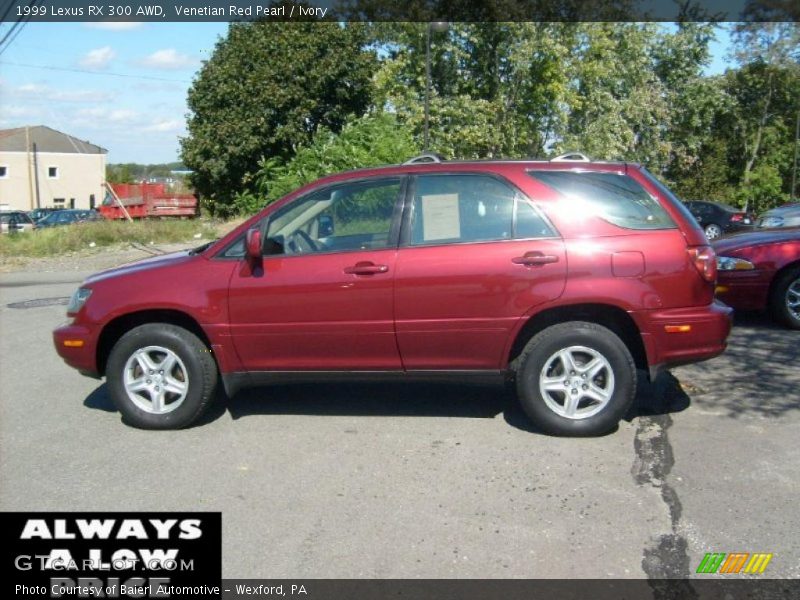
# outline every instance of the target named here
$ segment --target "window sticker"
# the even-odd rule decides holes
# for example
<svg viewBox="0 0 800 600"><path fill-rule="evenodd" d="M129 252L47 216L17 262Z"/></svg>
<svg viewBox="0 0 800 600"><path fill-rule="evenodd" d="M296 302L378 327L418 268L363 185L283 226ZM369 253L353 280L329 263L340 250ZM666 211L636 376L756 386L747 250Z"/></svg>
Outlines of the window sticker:
<svg viewBox="0 0 800 600"><path fill-rule="evenodd" d="M421 196L423 227L423 240L428 241L447 239L456 239L461 237L461 230L459 210L459 194L434 194Z"/></svg>

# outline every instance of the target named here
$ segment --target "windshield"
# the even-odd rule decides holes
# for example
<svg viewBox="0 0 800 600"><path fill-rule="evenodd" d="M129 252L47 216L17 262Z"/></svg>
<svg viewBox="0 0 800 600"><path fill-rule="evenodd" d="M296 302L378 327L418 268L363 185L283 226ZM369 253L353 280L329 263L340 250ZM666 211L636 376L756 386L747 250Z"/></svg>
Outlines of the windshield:
<svg viewBox="0 0 800 600"><path fill-rule="evenodd" d="M5 213L0 215L0 223L7 224L11 222L12 218L19 224L24 223L31 223L30 218L26 215L22 213Z"/></svg>
<svg viewBox="0 0 800 600"><path fill-rule="evenodd" d="M189 249L189 254L192 255L198 254L203 252L212 246L220 238L216 238L212 240L190 250Z"/></svg>
<svg viewBox="0 0 800 600"><path fill-rule="evenodd" d="M46 215L39 220L40 223L42 223L46 224L56 222L60 213L61 212L51 212Z"/></svg>

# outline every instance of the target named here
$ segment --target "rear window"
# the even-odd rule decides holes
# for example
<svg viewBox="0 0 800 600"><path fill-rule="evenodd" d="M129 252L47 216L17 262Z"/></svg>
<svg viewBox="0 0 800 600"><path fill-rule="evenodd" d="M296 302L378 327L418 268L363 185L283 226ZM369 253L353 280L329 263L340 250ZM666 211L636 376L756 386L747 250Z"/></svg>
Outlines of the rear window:
<svg viewBox="0 0 800 600"><path fill-rule="evenodd" d="M530 175L576 203L576 210L588 210L593 214L619 227L638 230L676 228L675 224L657 200L632 178L623 174L604 172L551 171L529 171Z"/></svg>
<svg viewBox="0 0 800 600"><path fill-rule="evenodd" d="M0 221L4 224L9 224L12 220L12 219L16 220L17 224L28 224L32 223L31 219L27 215L23 213L5 213L0 216Z"/></svg>

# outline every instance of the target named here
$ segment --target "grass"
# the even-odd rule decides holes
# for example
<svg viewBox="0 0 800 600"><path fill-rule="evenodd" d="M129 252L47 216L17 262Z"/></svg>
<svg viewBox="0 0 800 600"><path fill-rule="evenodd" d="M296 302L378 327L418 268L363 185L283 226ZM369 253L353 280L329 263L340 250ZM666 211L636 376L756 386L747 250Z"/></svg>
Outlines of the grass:
<svg viewBox="0 0 800 600"><path fill-rule="evenodd" d="M197 240L198 245L219 236L216 225L204 220L179 220L110 221L90 222L0 236L0 256L27 257L38 257L51 256L128 243L148 244L175 243Z"/></svg>

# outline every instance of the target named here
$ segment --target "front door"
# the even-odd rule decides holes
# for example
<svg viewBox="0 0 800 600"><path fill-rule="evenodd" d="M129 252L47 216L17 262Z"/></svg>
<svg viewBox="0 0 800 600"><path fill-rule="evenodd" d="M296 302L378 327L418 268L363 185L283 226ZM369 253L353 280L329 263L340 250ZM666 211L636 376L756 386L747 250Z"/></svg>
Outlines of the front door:
<svg viewBox="0 0 800 600"><path fill-rule="evenodd" d="M262 271L252 272L244 265L234 273L230 283L229 302L231 329L235 347L245 369L251 371L400 370L401 363L395 337L393 314L393 280L395 273L402 181L399 177L362 180L323 188L293 201L270 214L262 230L267 240Z"/></svg>

